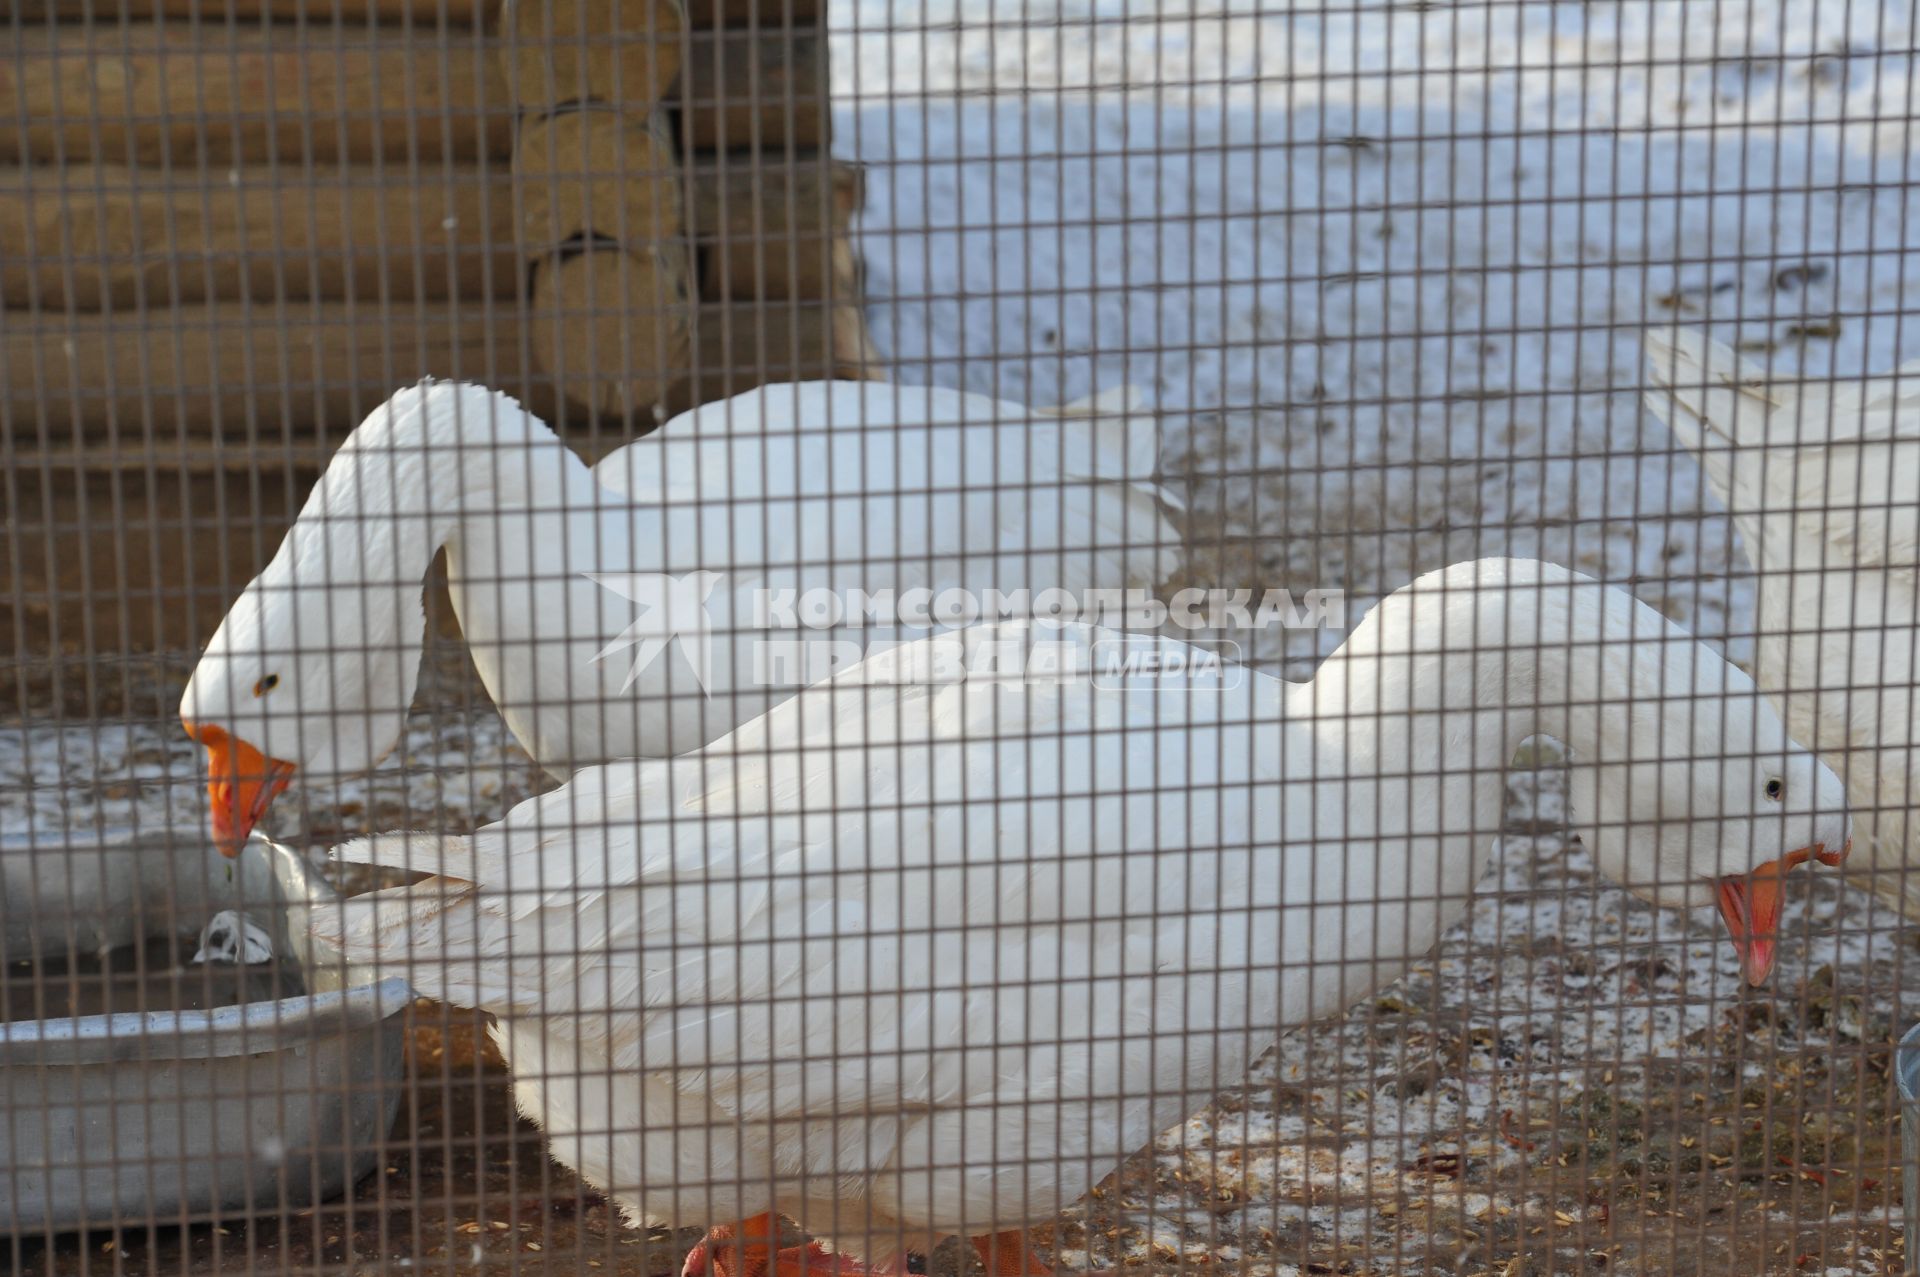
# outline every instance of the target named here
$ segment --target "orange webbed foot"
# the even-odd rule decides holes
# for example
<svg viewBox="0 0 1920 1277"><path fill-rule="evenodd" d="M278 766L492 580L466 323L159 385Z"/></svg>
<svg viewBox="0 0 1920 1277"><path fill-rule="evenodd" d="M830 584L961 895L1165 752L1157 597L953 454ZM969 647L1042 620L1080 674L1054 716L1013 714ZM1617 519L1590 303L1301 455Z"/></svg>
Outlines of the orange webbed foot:
<svg viewBox="0 0 1920 1277"><path fill-rule="evenodd" d="M739 1227L717 1226L688 1252L682 1268L682 1277L895 1277L904 1272L904 1263L872 1267L828 1251L816 1241L776 1250L778 1232L773 1215L767 1214L745 1221Z"/></svg>

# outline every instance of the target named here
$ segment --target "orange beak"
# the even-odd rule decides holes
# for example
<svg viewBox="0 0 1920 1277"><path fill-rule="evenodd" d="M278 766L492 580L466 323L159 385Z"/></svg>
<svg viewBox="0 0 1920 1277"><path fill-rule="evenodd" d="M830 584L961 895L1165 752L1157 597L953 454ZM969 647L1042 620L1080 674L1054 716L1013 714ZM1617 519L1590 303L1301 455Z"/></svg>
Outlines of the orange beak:
<svg viewBox="0 0 1920 1277"><path fill-rule="evenodd" d="M1721 878L1718 884L1719 906L1750 985L1759 986L1765 983L1773 966L1780 909L1781 879L1794 868L1812 858L1830 866L1839 866L1851 851L1851 840L1837 852L1830 852L1821 844L1793 851L1778 860L1759 866L1749 876Z"/></svg>
<svg viewBox="0 0 1920 1277"><path fill-rule="evenodd" d="M184 722L186 732L208 750L208 784L215 841L222 854L230 858L238 855L254 827L274 798L288 786L297 765L268 757L244 741L234 738L220 727Z"/></svg>

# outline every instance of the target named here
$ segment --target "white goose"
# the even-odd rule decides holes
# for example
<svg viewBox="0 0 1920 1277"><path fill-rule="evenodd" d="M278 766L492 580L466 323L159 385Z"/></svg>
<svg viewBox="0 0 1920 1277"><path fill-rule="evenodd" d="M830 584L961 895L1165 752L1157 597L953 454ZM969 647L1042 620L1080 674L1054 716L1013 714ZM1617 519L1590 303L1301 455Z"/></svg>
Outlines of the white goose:
<svg viewBox="0 0 1920 1277"><path fill-rule="evenodd" d="M231 855L294 772L349 774L372 767L397 743L415 686L423 642L422 583L437 550L447 549L452 603L485 685L520 744L556 778L610 758L670 756L707 743L817 679L768 661L759 639L861 639L873 630L772 631L760 590L884 591L1149 589L1175 568L1177 539L1154 485L1158 430L1124 392L1048 413L942 388L837 381L770 386L700 408L588 468L546 425L507 396L468 384L430 382L398 392L344 441L272 560L234 603L199 662L180 702L186 729L207 747L215 836Z"/></svg>
<svg viewBox="0 0 1920 1277"><path fill-rule="evenodd" d="M1757 572L1756 682L1781 702L1791 734L1831 763L1845 780L1864 836L1862 852L1849 867L1910 918L1920 918L1920 843L1912 812L1920 802L1920 702L1916 645L1920 639L1920 363L1909 364L1891 377L1845 383L1780 384L1724 346L1689 330L1651 330L1645 337L1653 383L1645 402L1700 461L1717 496L1732 515Z"/></svg>
<svg viewBox="0 0 1920 1277"><path fill-rule="evenodd" d="M335 855L438 876L355 899L316 928L354 961L400 965L424 994L494 1012L521 1108L548 1131L554 1152L638 1219L676 1224L729 1220L688 1257L688 1273L791 1277L821 1250L769 1253L770 1211L790 1215L854 1259L885 1270L944 1235L968 1235L996 1274L1045 1272L1016 1231L1069 1205L1151 1136L1239 1080L1280 1029L1338 1009L1398 974L1465 910L1501 822L1506 767L1525 738L1551 733L1575 751L1573 796L1602 872L1662 906L1721 907L1750 980L1768 975L1783 872L1811 856L1838 863L1849 835L1839 780L1788 737L1749 679L1630 596L1550 565L1493 559L1429 574L1379 605L1308 684L1205 662L1181 642L1083 627L980 627L878 655L690 756L592 767L469 838L393 833L342 845ZM963 644L966 659L942 664L929 651ZM939 684L915 681L941 669L974 671Z"/></svg>

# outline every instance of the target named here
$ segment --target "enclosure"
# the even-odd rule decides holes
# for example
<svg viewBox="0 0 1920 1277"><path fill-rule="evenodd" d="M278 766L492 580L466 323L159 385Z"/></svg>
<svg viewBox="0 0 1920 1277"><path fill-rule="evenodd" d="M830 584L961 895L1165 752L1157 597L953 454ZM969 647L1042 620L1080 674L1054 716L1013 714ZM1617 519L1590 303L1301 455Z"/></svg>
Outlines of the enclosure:
<svg viewBox="0 0 1920 1277"><path fill-rule="evenodd" d="M1118 1120L1054 1108L1019 1157L988 1140L934 1147L928 1184L950 1169L1001 1204L922 1242L846 1203L779 1214L788 1243L872 1230L903 1245L902 1270L974 1272L967 1241L1030 1226L1031 1273L1907 1273L1895 1043L1920 1017L1920 881L1908 881L1920 404L1896 371L1920 345L1910 322L1916 14L1890 0L1063 3L1060 0L16 0L0 60L0 1232L19 1273L676 1271L706 1235L798 1198L781 1178L860 1179L859 1146L948 1094L850 1102L917 1050L840 998L999 998L948 1042L1014 1022L1040 1043L1020 1067L991 1063L1008 1111L1072 1091L1070 1066L1144 1013L1153 1128L1058 1199L1003 1186ZM745 611L749 585L839 642L867 639L910 587L1138 592L1174 645L1032 700L1085 696L1085 723L883 686L894 666L828 721L781 711L803 678ZM1486 683L1321 709L1313 772L1280 767L1242 827L1237 789L1292 729L1257 708L1348 675L1364 616L1425 574L1473 560L1538 558L1619 588L1592 643L1574 620L1470 637L1538 728L1485 755ZM1762 769L1751 796L1717 773L1684 822L1676 790L1608 829L1572 733L1624 629L1688 665L1684 695L1726 704L1685 762ZM597 1072L561 1052L592 1027L682 997L691 945L714 991L755 963L819 974L782 1040L784 973L753 998L709 991L701 1024L764 1007L775 1083L654 1035ZM746 1133L773 1105L810 1132L765 1161L680 1152L687 1182L608 1185L596 1137L657 1129L660 1112L618 1096L649 1068ZM492 866L539 902L536 957L435 948L459 924L422 906L375 962L367 932L317 921L375 889L425 891ZM1776 832L1773 711L1845 783L1853 855ZM387 402L426 377L511 395L560 442L496 399L460 431L395 446ZM923 893L835 898L789 933L726 931L833 878L933 866ZM1735 872L1697 872L1691 913L1631 860L1722 819ZM570 1143L516 1109L515 1081L592 1079L616 1098ZM1348 922L1223 940L1264 891L1264 863ZM1303 817L1331 741L1382 721L1374 785ZM392 830L464 837L516 813L496 865L483 842L345 864L325 849ZM1100 926L1154 925L1208 995L1173 996ZM1222 989L1270 979L1280 1021L1237 1063ZM602 808L518 807L645 750L630 791ZM1740 933L1780 878L1777 956L1755 985ZM1113 985L1044 985L1039 954L1084 943ZM1628 696L1633 746L1669 758L1661 688ZM736 1217L636 1208L707 1174ZM1159 884L1057 886L1148 846ZM488 1028L580 1017L510 1065ZM1778 827L1833 829L1797 778ZM344 704L390 682L399 712L372 728ZM1432 835L1393 887L1376 842ZM1423 764L1424 713L1466 715Z"/></svg>

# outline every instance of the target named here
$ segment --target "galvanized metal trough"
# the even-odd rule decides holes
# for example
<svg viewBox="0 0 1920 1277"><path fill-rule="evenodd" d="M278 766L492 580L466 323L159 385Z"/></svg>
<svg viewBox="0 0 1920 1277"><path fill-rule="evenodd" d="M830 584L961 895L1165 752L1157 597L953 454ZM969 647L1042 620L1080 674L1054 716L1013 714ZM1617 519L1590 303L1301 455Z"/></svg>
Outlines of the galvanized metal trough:
<svg viewBox="0 0 1920 1277"><path fill-rule="evenodd" d="M129 1224L177 1224L228 1214L300 1209L337 1195L374 1167L399 1104L404 1064L404 1013L414 995L402 979L377 980L313 945L304 922L308 912L338 899L301 853L256 835L233 865L229 890L208 889L200 923L215 910L241 901L250 919L272 937L277 955L301 994L202 1010L128 1012L0 1023L0 1233L38 1233ZM218 862L207 877L223 879L228 862Z"/></svg>

